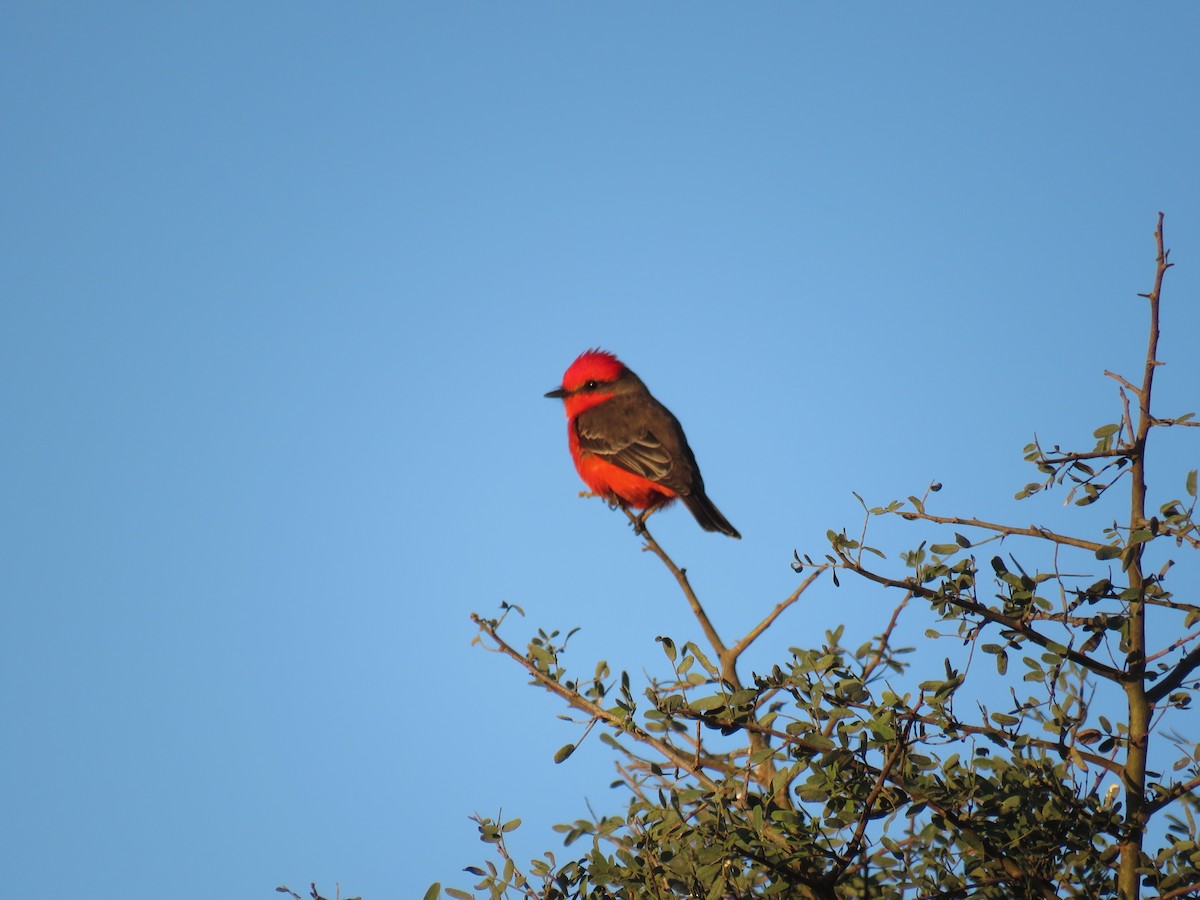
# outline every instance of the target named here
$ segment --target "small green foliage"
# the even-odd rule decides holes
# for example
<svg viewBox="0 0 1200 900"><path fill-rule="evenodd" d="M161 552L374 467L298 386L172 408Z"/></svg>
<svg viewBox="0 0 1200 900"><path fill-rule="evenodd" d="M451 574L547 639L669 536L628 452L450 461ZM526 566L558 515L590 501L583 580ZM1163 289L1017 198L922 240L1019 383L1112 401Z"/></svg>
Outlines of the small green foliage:
<svg viewBox="0 0 1200 900"><path fill-rule="evenodd" d="M674 642L668 637L663 637L661 636L655 639L661 643L668 659L672 662L676 661L677 654Z"/></svg>
<svg viewBox="0 0 1200 900"><path fill-rule="evenodd" d="M1191 414L1164 420L1127 402L1140 388L1118 378L1122 400L1114 423L1101 425L1075 450L1033 439L1022 452L1037 474L1014 496L1025 500L1065 486L1065 508L1096 506L1111 524L1072 536L1038 525L994 523L937 510L937 481L921 496L872 507L857 494L863 529L827 531L828 554L792 554L790 568L880 599L881 628L836 627L819 639L797 619L782 626L783 602L740 642L716 640L714 622L697 614L712 648L659 636L664 653L635 698L632 678L598 664L591 679L572 680L564 661L569 636L538 631L523 655L502 642L498 620L478 619L482 644L504 654L594 723L618 762L619 814L596 814L556 827L572 857L560 862L550 852L522 867L513 862L504 839L520 822L475 818L495 860L468 870L486 896L582 900L617 898L803 898L807 900L949 897L1007 900L1014 897L1136 898L1142 890L1184 898L1200 883L1200 831L1197 827L1200 745L1165 730L1177 722L1194 731L1192 704L1200 684L1200 609L1191 586L1172 596L1174 558L1200 550L1196 469L1185 475L1185 496L1145 510L1143 453L1156 428L1190 424ZM884 515L941 533L911 535L898 563L867 543L867 527ZM785 628L812 646L792 646L747 674L738 657L764 630ZM893 644L901 620L927 637L910 669L910 648ZM568 758L581 738L556 752L555 763ZM1166 265L1161 254L1152 310Z"/></svg>

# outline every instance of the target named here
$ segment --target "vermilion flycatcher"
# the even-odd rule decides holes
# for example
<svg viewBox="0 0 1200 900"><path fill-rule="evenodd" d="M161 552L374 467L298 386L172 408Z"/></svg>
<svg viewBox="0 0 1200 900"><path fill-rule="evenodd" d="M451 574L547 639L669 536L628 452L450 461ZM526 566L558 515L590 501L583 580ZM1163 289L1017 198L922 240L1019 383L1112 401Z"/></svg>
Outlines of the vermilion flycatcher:
<svg viewBox="0 0 1200 900"><path fill-rule="evenodd" d="M545 394L546 398L563 398L568 424L569 449L580 476L592 491L624 507L643 510L639 522L652 511L681 498L704 530L721 532L736 539L742 537L706 496L702 476L677 418L650 394L643 382L611 353L590 349L579 356L564 373L561 387Z"/></svg>

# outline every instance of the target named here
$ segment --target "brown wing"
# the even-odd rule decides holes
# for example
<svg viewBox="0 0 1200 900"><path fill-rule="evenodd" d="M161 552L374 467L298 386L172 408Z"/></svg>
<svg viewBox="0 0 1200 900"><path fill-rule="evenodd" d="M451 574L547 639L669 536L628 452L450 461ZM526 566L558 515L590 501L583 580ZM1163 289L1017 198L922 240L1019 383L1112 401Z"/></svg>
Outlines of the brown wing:
<svg viewBox="0 0 1200 900"><path fill-rule="evenodd" d="M620 468L661 484L682 495L689 494L697 476L695 461L678 422L668 410L647 394L626 394L617 396L580 414L575 421L580 450L604 459Z"/></svg>
<svg viewBox="0 0 1200 900"><path fill-rule="evenodd" d="M721 532L739 540L741 536L706 495L702 478L678 420L644 389L635 393L620 394L576 416L575 425L580 450L602 458L625 470L667 487L681 498L704 530Z"/></svg>

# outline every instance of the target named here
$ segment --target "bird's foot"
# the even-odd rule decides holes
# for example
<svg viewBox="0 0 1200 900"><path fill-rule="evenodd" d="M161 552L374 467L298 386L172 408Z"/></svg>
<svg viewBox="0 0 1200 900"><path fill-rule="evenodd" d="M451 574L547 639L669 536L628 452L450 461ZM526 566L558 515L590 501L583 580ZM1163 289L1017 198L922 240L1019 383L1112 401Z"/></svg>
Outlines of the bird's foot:
<svg viewBox="0 0 1200 900"><path fill-rule="evenodd" d="M635 534L639 536L644 536L647 534L646 525L646 521L651 514L656 510L652 507L643 511L633 518L633 526Z"/></svg>

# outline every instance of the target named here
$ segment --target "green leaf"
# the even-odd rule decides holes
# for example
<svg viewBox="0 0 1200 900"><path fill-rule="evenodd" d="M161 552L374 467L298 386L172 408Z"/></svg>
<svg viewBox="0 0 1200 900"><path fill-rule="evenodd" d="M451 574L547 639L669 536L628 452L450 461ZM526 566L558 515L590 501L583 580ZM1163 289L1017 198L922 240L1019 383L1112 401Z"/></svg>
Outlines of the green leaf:
<svg viewBox="0 0 1200 900"><path fill-rule="evenodd" d="M1022 490L1017 492L1013 498L1019 500L1024 499L1037 493L1042 489L1042 485L1039 483L1027 483Z"/></svg>
<svg viewBox="0 0 1200 900"><path fill-rule="evenodd" d="M576 745L572 743L568 743L555 752L553 759L555 764L560 764L570 757L576 748Z"/></svg>
<svg viewBox="0 0 1200 900"><path fill-rule="evenodd" d="M939 556L949 556L958 552L961 548L959 544L955 543L946 543L942 544L934 544L929 547L931 552Z"/></svg>
<svg viewBox="0 0 1200 900"><path fill-rule="evenodd" d="M803 735L803 741L819 750L824 751L832 750L836 746L833 741L822 734L815 732Z"/></svg>
<svg viewBox="0 0 1200 900"><path fill-rule="evenodd" d="M1105 545L1097 550L1095 553L1096 558L1100 560L1114 559L1120 556L1122 552L1122 548L1117 545Z"/></svg>
<svg viewBox="0 0 1200 900"><path fill-rule="evenodd" d="M1007 653L1002 651L996 655L996 664L997 670L1000 675L1005 675L1008 667L1008 660Z"/></svg>
<svg viewBox="0 0 1200 900"><path fill-rule="evenodd" d="M671 638L664 636L660 636L655 639L662 644L664 651L671 662L675 662L677 655L675 644Z"/></svg>
<svg viewBox="0 0 1200 900"><path fill-rule="evenodd" d="M776 752L771 748L767 747L754 752L750 757L749 761L750 767L756 767L773 758Z"/></svg>
<svg viewBox="0 0 1200 900"><path fill-rule="evenodd" d="M714 678L719 677L719 672L706 656L694 642L686 642L685 649L691 653L698 661L708 674Z"/></svg>
<svg viewBox="0 0 1200 900"><path fill-rule="evenodd" d="M870 723L870 727L875 736L878 740L885 741L895 740L896 736L896 732L892 726L885 722L877 720Z"/></svg>
<svg viewBox="0 0 1200 900"><path fill-rule="evenodd" d="M1117 424L1107 424L1095 430L1093 436L1099 439L1106 438L1116 433L1120 430L1120 426Z"/></svg>
<svg viewBox="0 0 1200 900"><path fill-rule="evenodd" d="M1125 547L1121 554L1122 568L1123 572L1128 570L1135 560L1139 558L1139 550L1137 544L1131 544Z"/></svg>
<svg viewBox="0 0 1200 900"><path fill-rule="evenodd" d="M507 833L515 830L520 827L522 821L520 818L516 818L505 823L501 828L502 832Z"/></svg>
<svg viewBox="0 0 1200 900"><path fill-rule="evenodd" d="M441 893L441 884L436 882L431 885L423 896L423 900L438 900Z"/></svg>
<svg viewBox="0 0 1200 900"><path fill-rule="evenodd" d="M1197 496L1197 469L1189 470L1186 480L1186 491L1188 495L1194 498Z"/></svg>
<svg viewBox="0 0 1200 900"><path fill-rule="evenodd" d="M973 545L970 540L961 534L956 532L955 535L955 539L959 546L965 548L969 548Z"/></svg>
<svg viewBox="0 0 1200 900"><path fill-rule="evenodd" d="M970 830L965 830L958 835L959 840L966 845L976 851L982 851L982 839L974 832Z"/></svg>

